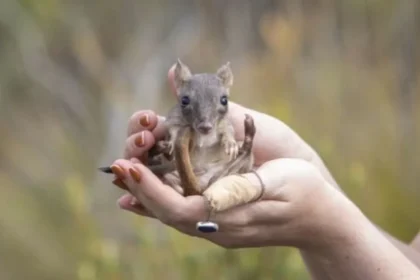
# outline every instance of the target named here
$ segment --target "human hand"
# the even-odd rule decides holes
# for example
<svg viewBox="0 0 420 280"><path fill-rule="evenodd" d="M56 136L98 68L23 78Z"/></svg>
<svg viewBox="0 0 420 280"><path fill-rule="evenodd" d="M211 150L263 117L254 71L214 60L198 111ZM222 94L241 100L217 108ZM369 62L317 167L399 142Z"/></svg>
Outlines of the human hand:
<svg viewBox="0 0 420 280"><path fill-rule="evenodd" d="M284 123L277 119L271 116L242 106L234 102L229 101L229 106L228 117L234 126L235 136L235 140L242 141L244 136L244 127L243 122L245 114L252 116L257 130L254 140L253 147L253 152L255 160L255 165L258 166L267 161L279 158L293 158L302 159L309 162L318 168L327 181L337 188L339 188L320 157L300 136ZM146 163L147 158L147 151L159 140L163 138L166 132L163 125L164 117L157 115L153 110L141 110L134 113L131 117L128 124L127 138L124 153L124 159L137 158ZM174 66L168 71L168 79L173 96L176 97L176 88L174 82ZM264 131L271 133L262 133Z"/></svg>
<svg viewBox="0 0 420 280"><path fill-rule="evenodd" d="M213 214L210 220L219 224L219 231L211 234L204 234L195 230L196 222L205 220L208 214L207 204L201 196L194 196L184 197L168 186L163 184L148 168L137 160L131 160L119 159L113 163L122 170L120 178L131 194L125 195L118 201L121 208L143 216L155 218L172 227L186 234L204 238L214 243L227 248L238 248L272 246L291 246L307 249L330 246L346 242L347 238L354 232L352 219L358 215L357 209L339 192L324 180L319 171L312 165L300 159L278 159L266 162L259 167L258 172L263 179L266 187L262 200L239 206L229 210ZM251 173L245 175L251 187L259 188L259 180ZM221 179L213 184L210 188L218 188L229 183L233 176L229 176ZM132 195L142 204L131 205Z"/></svg>
<svg viewBox="0 0 420 280"><path fill-rule="evenodd" d="M332 219L322 215L331 214L331 210L321 212L320 208L327 209L331 198L336 196L340 197L322 175L329 175L318 156L299 136L283 123L272 117L230 102L229 117L235 126L236 140L243 140L243 120L245 112L254 118L257 130L254 140L253 151L258 172L266 184L266 190L261 201L252 203L212 216L212 221L217 221L221 228L219 233L203 236L216 243L226 247L240 247L305 243L306 238L295 233L316 232L315 224ZM201 197L184 198L166 186L139 162L145 163L147 151L164 135L163 118L149 110L136 112L129 121L128 137L124 157L131 160L119 160L114 163L115 174L120 178L113 182L133 194L122 197L119 201L120 207L144 216L157 218L185 233L192 235L199 235L194 226L197 221L205 219L207 208ZM251 174L246 174L248 180L242 182L256 189L260 188L259 181ZM230 176L215 183L206 193L210 193L234 177ZM297 230L294 225L285 221L287 216L287 221L309 228ZM171 83L173 73L171 68L168 76ZM246 238L238 238L238 234L252 237ZM270 131L270 134L262 134L263 130ZM132 205L133 198L134 194L136 204ZM310 221L302 222L309 217ZM319 213L319 217L315 217L315 213ZM314 199L319 195L321 199ZM308 240L315 241L314 237ZM187 213L191 214L188 218Z"/></svg>

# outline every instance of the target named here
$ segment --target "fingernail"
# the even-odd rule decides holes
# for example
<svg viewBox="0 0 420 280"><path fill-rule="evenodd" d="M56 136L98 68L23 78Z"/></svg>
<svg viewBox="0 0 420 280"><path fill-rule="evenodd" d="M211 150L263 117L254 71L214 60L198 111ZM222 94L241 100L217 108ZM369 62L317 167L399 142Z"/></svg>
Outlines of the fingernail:
<svg viewBox="0 0 420 280"><path fill-rule="evenodd" d="M143 131L140 136L135 139L135 144L137 147L141 147L144 146L144 131Z"/></svg>
<svg viewBox="0 0 420 280"><path fill-rule="evenodd" d="M111 182L115 185L120 188L124 190L128 190L128 188L121 179L118 178L113 181Z"/></svg>
<svg viewBox="0 0 420 280"><path fill-rule="evenodd" d="M125 178L125 176L124 172L121 167L120 167L116 165L112 165L111 168L112 171L114 175L116 175L118 178L123 179Z"/></svg>
<svg viewBox="0 0 420 280"><path fill-rule="evenodd" d="M140 117L140 124L144 127L146 127L150 125L149 117L150 116L146 114Z"/></svg>
<svg viewBox="0 0 420 280"><path fill-rule="evenodd" d="M138 183L140 182L141 178L141 177L140 173L132 168L130 168L129 171L133 179Z"/></svg>

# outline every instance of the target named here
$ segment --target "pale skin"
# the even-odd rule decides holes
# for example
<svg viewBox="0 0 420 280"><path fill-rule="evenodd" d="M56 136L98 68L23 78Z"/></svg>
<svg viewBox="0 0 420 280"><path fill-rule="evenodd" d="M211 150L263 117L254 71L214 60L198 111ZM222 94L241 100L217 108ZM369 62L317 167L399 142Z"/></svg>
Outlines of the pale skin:
<svg viewBox="0 0 420 280"><path fill-rule="evenodd" d="M313 279L420 279L420 233L410 246L398 240L374 225L342 192L317 153L284 123L270 116L229 102L229 118L233 121L237 141L243 138L243 117L246 112L253 117L257 130L254 141L255 164L266 185L266 190L261 200L213 215L212 220L220 225L220 232L209 234L201 234L195 230L195 223L207 217L207 207L201 196L184 197L161 181L144 166L145 153L152 147L157 139L161 139L165 131L162 125L163 117L157 115L151 110L138 111L130 118L124 158L114 161L114 168L118 169L114 183L129 192L117 201L121 208L139 215L156 219L186 234L203 238L226 248L239 248L273 246L291 246L299 249ZM250 183L258 187L260 183L253 174L247 174ZM173 68L171 68L168 77L173 90ZM142 145L136 147L135 140L143 137ZM230 179L225 177L219 183Z"/></svg>

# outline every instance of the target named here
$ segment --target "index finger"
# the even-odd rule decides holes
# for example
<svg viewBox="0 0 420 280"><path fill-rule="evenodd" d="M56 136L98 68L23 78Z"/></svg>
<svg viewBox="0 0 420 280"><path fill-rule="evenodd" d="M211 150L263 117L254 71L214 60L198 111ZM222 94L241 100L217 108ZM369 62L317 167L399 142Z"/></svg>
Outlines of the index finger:
<svg viewBox="0 0 420 280"><path fill-rule="evenodd" d="M185 197L181 195L168 185L163 184L161 180L155 175L148 168L142 164L120 159L113 164L118 164L124 171L125 176L122 179L129 189L132 194L148 209L158 218L166 224L176 225L195 222L206 217L206 205L203 199L199 197Z"/></svg>
<svg viewBox="0 0 420 280"><path fill-rule="evenodd" d="M149 130L153 132L155 138L159 138L163 137L165 129L163 124L165 117L158 115L152 110L140 110L134 113L133 113L128 122L127 135L128 137L132 135L140 132L145 130Z"/></svg>

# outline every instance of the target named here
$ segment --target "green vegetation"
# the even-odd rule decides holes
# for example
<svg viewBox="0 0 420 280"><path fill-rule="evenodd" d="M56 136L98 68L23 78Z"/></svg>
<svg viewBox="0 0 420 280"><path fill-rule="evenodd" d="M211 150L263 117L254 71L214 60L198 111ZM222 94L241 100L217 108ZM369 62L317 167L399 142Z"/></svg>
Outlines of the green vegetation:
<svg viewBox="0 0 420 280"><path fill-rule="evenodd" d="M420 228L420 172L420 150L417 144L420 137L420 4L416 1L316 1L310 4L304 1L246 1L240 2L192 0L166 1L124 0L120 1L4 0L0 9L0 278L9 280L32 279L36 280L199 279L309 279L297 250L289 248L271 248L228 251L202 240L183 235L154 221L121 211L115 205L122 192L110 184L109 177L99 173L96 168L121 156L125 142L127 120L134 111L148 108L163 113L173 104L166 82L167 71L179 56L196 72L209 71L230 60L236 80L231 94L234 100L278 117L292 127L319 152L343 189L373 221L400 239L409 242Z"/></svg>

